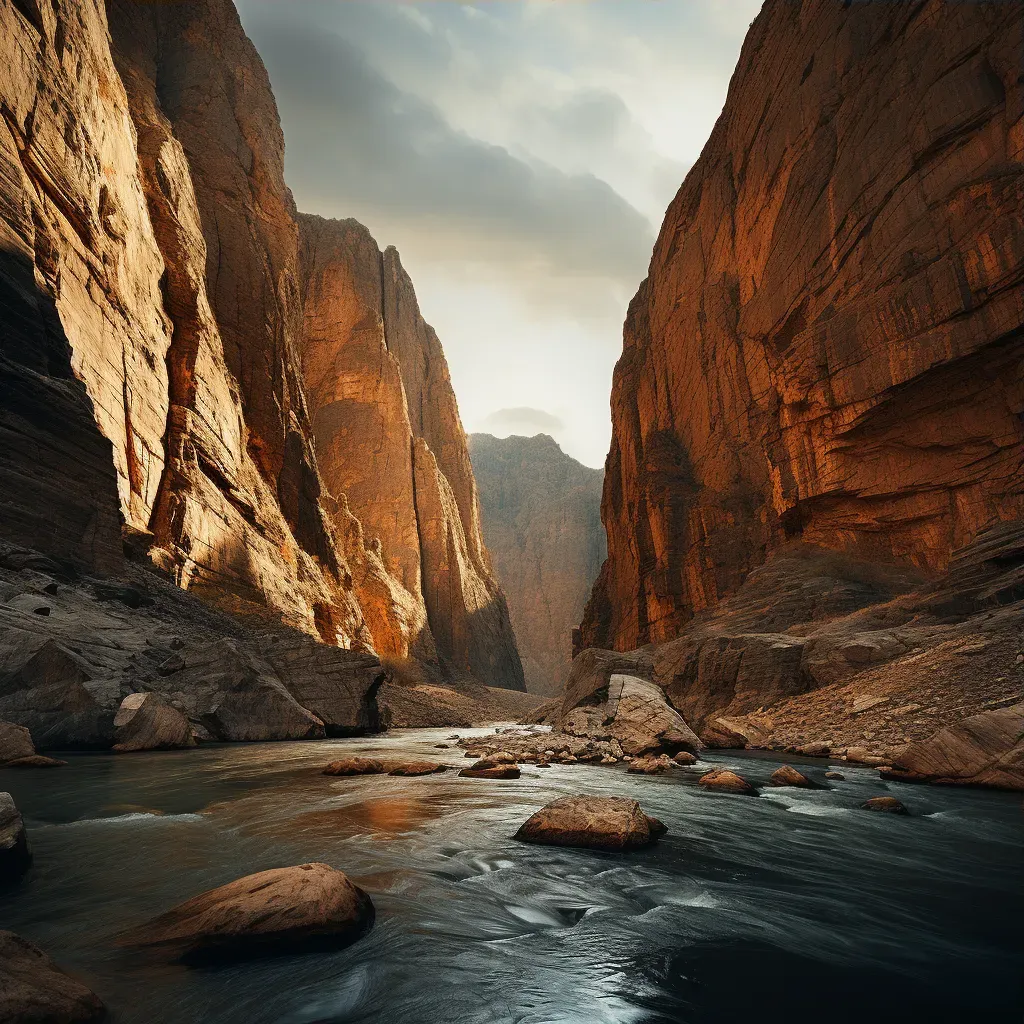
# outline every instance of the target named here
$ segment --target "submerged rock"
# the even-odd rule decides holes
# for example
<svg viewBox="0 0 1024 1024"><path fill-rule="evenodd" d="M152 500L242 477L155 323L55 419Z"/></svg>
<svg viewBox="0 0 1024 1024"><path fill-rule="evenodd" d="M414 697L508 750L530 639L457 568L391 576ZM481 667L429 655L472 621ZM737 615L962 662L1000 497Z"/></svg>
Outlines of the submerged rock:
<svg viewBox="0 0 1024 1024"><path fill-rule="evenodd" d="M801 772L789 765L783 765L772 774L769 780L769 784L776 787L791 787L814 788L815 784Z"/></svg>
<svg viewBox="0 0 1024 1024"><path fill-rule="evenodd" d="M862 809L879 812L885 812L902 815L906 815L909 813L906 807L900 801L893 797L889 796L883 796L870 799L860 805Z"/></svg>
<svg viewBox="0 0 1024 1024"><path fill-rule="evenodd" d="M16 881L28 869L31 859L22 817L9 793L3 792L0 795L0 886Z"/></svg>
<svg viewBox="0 0 1024 1024"><path fill-rule="evenodd" d="M729 770L721 769L709 772L699 779L699 785L708 789L745 795L757 795L756 789L748 782L737 774Z"/></svg>
<svg viewBox="0 0 1024 1024"><path fill-rule="evenodd" d="M845 780L845 776L841 772L835 771L827 771L824 776L826 779L840 781Z"/></svg>
<svg viewBox="0 0 1024 1024"><path fill-rule="evenodd" d="M383 761L376 759L357 757L336 760L328 764L323 771L323 775L334 776L349 776L383 774L386 768Z"/></svg>
<svg viewBox="0 0 1024 1024"><path fill-rule="evenodd" d="M646 816L637 801L619 797L599 797L579 795L561 798L547 805L535 813L520 827L514 838L526 842L547 845L579 847L613 851L622 851L649 846L668 831L659 820Z"/></svg>
<svg viewBox="0 0 1024 1024"><path fill-rule="evenodd" d="M176 958L233 958L270 953L288 953L304 945L321 944L340 946L356 941L371 928L376 914L370 897L342 872L318 862L258 872L196 896L146 924L123 935L121 945L162 950Z"/></svg>
<svg viewBox="0 0 1024 1024"><path fill-rule="evenodd" d="M28 756L19 758L6 763L1 767L10 768L49 768L62 766L66 766L68 762L43 755L35 754Z"/></svg>
<svg viewBox="0 0 1024 1024"><path fill-rule="evenodd" d="M100 1020L104 1014L104 1006L98 997L86 987L63 972L39 947L9 931L0 931L0 1021L22 1024L75 1024Z"/></svg>
<svg viewBox="0 0 1024 1024"><path fill-rule="evenodd" d="M441 773L449 770L449 766L427 761L401 763L391 766L388 774L392 776L402 776L413 777Z"/></svg>
<svg viewBox="0 0 1024 1024"><path fill-rule="evenodd" d="M195 740L189 721L182 713L153 693L134 693L124 698L114 720L114 752L121 752L183 748L194 746Z"/></svg>

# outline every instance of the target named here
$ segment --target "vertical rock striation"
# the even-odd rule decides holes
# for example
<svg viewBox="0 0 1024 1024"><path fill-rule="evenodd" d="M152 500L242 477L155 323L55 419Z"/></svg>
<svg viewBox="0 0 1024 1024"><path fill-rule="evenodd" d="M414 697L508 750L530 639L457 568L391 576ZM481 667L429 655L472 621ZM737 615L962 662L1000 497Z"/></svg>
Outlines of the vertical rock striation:
<svg viewBox="0 0 1024 1024"><path fill-rule="evenodd" d="M713 608L785 542L797 540L877 561L905 560L928 572L946 569L952 555L984 530L1024 514L1024 87L1020 74L1024 10L1020 2L859 4L804 0L766 5L747 36L722 114L704 151L669 208L646 279L630 306L612 396L614 430L602 501L610 552L583 619L581 644L629 649L675 637L695 612Z"/></svg>
<svg viewBox="0 0 1024 1024"><path fill-rule="evenodd" d="M305 315L302 357L321 469L329 492L341 496L334 520L355 573L356 588L378 651L399 658L413 657L494 686L524 689L523 675L504 596L494 577L482 536L475 480L443 351L434 331L422 320L411 281L392 247L382 253L367 230L355 221L332 221L302 214L302 285ZM354 515L363 533L351 524Z"/></svg>
<svg viewBox="0 0 1024 1024"><path fill-rule="evenodd" d="M568 677L571 662L572 632L579 621L589 593L606 554L605 534L599 518L603 471L587 468L562 452L556 442L548 436L496 438L486 434L470 435L470 453L479 490L485 540L498 578L506 594L529 691L546 694L557 694Z"/></svg>

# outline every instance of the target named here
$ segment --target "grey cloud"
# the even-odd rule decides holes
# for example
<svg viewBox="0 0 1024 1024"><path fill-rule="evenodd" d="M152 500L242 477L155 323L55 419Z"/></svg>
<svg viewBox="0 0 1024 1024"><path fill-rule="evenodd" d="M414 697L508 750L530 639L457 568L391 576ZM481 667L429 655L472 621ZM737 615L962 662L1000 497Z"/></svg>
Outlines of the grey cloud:
<svg viewBox="0 0 1024 1024"><path fill-rule="evenodd" d="M453 129L435 107L396 86L370 65L364 54L346 39L281 20L271 8L257 7L246 24L270 72L286 131L289 179L300 205L326 214L356 216L374 223L397 223L429 231L439 259L482 260L555 276L599 278L631 287L641 278L653 244L653 231L644 217L604 182L589 174L567 175L551 167L527 161Z"/></svg>
<svg viewBox="0 0 1024 1024"><path fill-rule="evenodd" d="M529 436L539 433L559 432L565 428L563 420L543 410L529 407L517 407L500 409L488 415L483 422L484 428L502 433L511 433Z"/></svg>

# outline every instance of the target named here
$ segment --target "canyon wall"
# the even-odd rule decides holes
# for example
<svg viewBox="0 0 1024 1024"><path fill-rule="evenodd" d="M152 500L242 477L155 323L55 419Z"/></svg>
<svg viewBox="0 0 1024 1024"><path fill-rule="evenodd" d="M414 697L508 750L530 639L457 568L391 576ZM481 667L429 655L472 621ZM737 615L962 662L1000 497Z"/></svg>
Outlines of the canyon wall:
<svg viewBox="0 0 1024 1024"><path fill-rule="evenodd" d="M480 496L484 535L497 577L507 597L529 691L550 696L561 691L571 665L572 635L606 553L605 534L599 517L603 472L584 466L564 453L553 439L543 433L530 438L515 436L499 439L486 434L470 435L470 453Z"/></svg>
<svg viewBox="0 0 1024 1024"><path fill-rule="evenodd" d="M1024 515L1024 322L1024 9L1019 2L967 4L932 0L893 4L806 0L766 4L746 38L721 118L670 207L646 278L629 309L612 395L614 431L601 505L610 551L583 619L579 645L630 649L676 637L695 613L715 608L776 550L795 542L843 552L859 560L901 563L935 575L981 533Z"/></svg>
<svg viewBox="0 0 1024 1024"><path fill-rule="evenodd" d="M0 538L87 571L110 575L124 571L124 554L154 563L168 579L222 610L292 627L330 645L419 660L445 679L461 677L522 689L522 674L503 596L493 579L481 535L473 476L440 342L420 317L412 286L392 249L382 255L368 236L378 334L388 358L372 388L366 337L320 330L325 317L355 326L365 317L359 290L322 297L315 286L305 310L302 284L316 277L299 255L330 261L305 231L283 176L284 140L267 74L229 0L152 4L113 0L0 0L0 293L4 300L0 353ZM326 341L337 348L316 363L316 405L331 490L319 475L301 355ZM370 421L386 429L373 438Z"/></svg>
<svg viewBox="0 0 1024 1024"><path fill-rule="evenodd" d="M305 317L302 358L321 470L330 493L347 497L335 512L339 536L349 535L344 522L355 515L364 535L352 544L356 588L378 651L389 656L439 664L444 672L469 675L491 685L523 690L523 675L504 596L494 576L482 536L475 480L444 354L438 338L420 314L413 286L394 247L381 252L368 231L355 221L335 221L302 214L299 221L302 241L301 275Z"/></svg>

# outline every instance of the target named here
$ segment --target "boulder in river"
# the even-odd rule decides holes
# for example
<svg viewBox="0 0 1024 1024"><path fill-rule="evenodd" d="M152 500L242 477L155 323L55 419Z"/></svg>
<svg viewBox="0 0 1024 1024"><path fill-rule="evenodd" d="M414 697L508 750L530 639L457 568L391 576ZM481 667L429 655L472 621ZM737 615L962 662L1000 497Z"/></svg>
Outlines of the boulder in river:
<svg viewBox="0 0 1024 1024"><path fill-rule="evenodd" d="M744 795L757 795L757 791L750 783L734 772L724 769L719 769L708 772L699 779L699 785L707 789Z"/></svg>
<svg viewBox="0 0 1024 1024"><path fill-rule="evenodd" d="M699 759L692 753L688 751L679 751L672 759L677 765L683 767L695 765Z"/></svg>
<svg viewBox="0 0 1024 1024"><path fill-rule="evenodd" d="M353 757L334 761L327 765L323 771L324 776L349 776L383 774L385 770L384 762L373 758Z"/></svg>
<svg viewBox="0 0 1024 1024"><path fill-rule="evenodd" d="M392 776L399 776L414 777L442 773L449 770L449 766L428 761L420 761L418 762L404 762L392 765L388 773Z"/></svg>
<svg viewBox="0 0 1024 1024"><path fill-rule="evenodd" d="M845 776L841 772L835 771L826 771L824 778L831 780L840 781L845 780Z"/></svg>
<svg viewBox="0 0 1024 1024"><path fill-rule="evenodd" d="M501 762L496 762L489 759L485 759L477 762L473 765L458 772L461 777L495 779L518 779L522 776L518 765Z"/></svg>
<svg viewBox="0 0 1024 1024"><path fill-rule="evenodd" d="M114 752L121 752L184 748L195 746L195 739L189 721L183 714L154 693L133 693L124 698L114 720Z"/></svg>
<svg viewBox="0 0 1024 1024"><path fill-rule="evenodd" d="M526 842L546 845L580 847L612 851L636 849L650 845L668 831L659 820L647 816L635 800L619 797L601 797L580 795L560 798L540 809L521 826L514 838Z"/></svg>
<svg viewBox="0 0 1024 1024"><path fill-rule="evenodd" d="M885 812L902 815L906 815L909 813L904 804L894 797L888 796L882 796L870 799L860 805L862 809L879 812Z"/></svg>
<svg viewBox="0 0 1024 1024"><path fill-rule="evenodd" d="M0 885L12 883L18 879L27 869L31 860L22 817L9 793L0 792Z"/></svg>
<svg viewBox="0 0 1024 1024"><path fill-rule="evenodd" d="M44 952L32 943L9 931L0 931L0 1021L24 1024L79 1024L100 1020L106 1012L100 999L86 987L60 970Z"/></svg>
<svg viewBox="0 0 1024 1024"><path fill-rule="evenodd" d="M25 727L4 721L0 721L0 765L5 765L11 762L35 755L36 751L32 740L30 731Z"/></svg>
<svg viewBox="0 0 1024 1024"><path fill-rule="evenodd" d="M815 788L815 783L801 772L789 765L783 765L772 774L769 780L769 784L776 787L790 787Z"/></svg>
<svg viewBox="0 0 1024 1024"><path fill-rule="evenodd" d="M305 945L344 946L364 935L374 923L375 911L370 897L348 879L344 873L320 862L260 871L199 895L121 937L121 945L158 950L178 959L233 959L270 953L290 953Z"/></svg>

